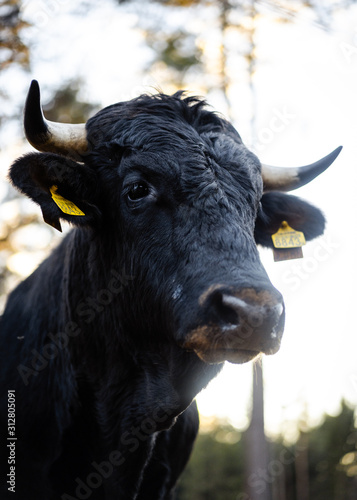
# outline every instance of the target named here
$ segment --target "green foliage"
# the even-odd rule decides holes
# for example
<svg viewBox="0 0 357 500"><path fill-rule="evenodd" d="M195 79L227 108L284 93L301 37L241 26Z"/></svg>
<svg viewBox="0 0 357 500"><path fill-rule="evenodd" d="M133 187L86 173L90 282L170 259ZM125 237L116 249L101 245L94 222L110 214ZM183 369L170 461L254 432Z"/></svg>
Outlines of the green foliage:
<svg viewBox="0 0 357 500"><path fill-rule="evenodd" d="M156 61L162 62L167 66L179 72L184 72L193 66L199 64L201 56L201 52L198 47L195 46L195 40L193 36L182 30L180 30L167 34L166 35L161 32L153 31L147 32L147 43L156 51Z"/></svg>
<svg viewBox="0 0 357 500"><path fill-rule="evenodd" d="M81 80L75 80L66 83L56 90L51 100L44 105L44 110L46 118L52 121L57 121L67 123L82 123L86 122L90 115L95 111L99 109L99 105L86 103L82 101L77 97L80 90L81 84Z"/></svg>
<svg viewBox="0 0 357 500"><path fill-rule="evenodd" d="M235 429L229 425L217 426L214 430L208 433L201 433L197 441L189 464L179 484L177 495L177 500L236 500L237 492L243 490L243 449L240 442L240 433Z"/></svg>
<svg viewBox="0 0 357 500"><path fill-rule="evenodd" d="M269 459L265 470L256 470L255 476L256 494L264 488L270 492L272 500L279 500L278 491L284 491L284 498L291 500L298 500L297 489L308 498L315 500L357 500L357 429L354 424L354 411L343 401L341 413L336 416L326 416L321 425L302 434L295 445L285 446L282 436L269 443ZM246 487L249 478L245 478L245 435L227 424L218 424L208 432L202 432L197 439L191 459L179 483L177 490L177 500L227 500L248 499ZM303 479L300 472L306 468L306 492L302 486Z"/></svg>
<svg viewBox="0 0 357 500"><path fill-rule="evenodd" d="M337 417L327 416L321 426L312 430L308 434L309 460L310 494L314 500L345 500L349 498L357 498L348 496L349 492L353 486L357 488L357 430L354 425L354 411L343 401L341 413ZM344 458L347 454L351 456L352 461L343 466Z"/></svg>

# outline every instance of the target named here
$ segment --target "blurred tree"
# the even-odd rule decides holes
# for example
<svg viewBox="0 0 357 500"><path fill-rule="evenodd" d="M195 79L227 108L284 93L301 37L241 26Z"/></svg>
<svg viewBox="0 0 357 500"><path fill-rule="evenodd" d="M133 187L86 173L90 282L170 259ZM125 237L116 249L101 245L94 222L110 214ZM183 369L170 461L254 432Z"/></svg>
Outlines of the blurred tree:
<svg viewBox="0 0 357 500"><path fill-rule="evenodd" d="M218 27L221 34L221 45L220 49L221 65L221 76L223 80L228 78L230 63L233 55L245 58L249 65L249 73L254 74L254 62L257 56L256 52L255 35L258 20L268 15L278 22L293 22L301 13L309 12L309 22L323 29L328 29L336 11L346 9L357 0L334 0L327 2L323 0L297 0L293 2L286 0L156 0L150 3L140 0L115 0L116 3L130 5L135 12L139 13L138 20L140 26L147 33L147 42L156 52L155 60L173 67L178 71L186 72L188 67L198 64L202 65L202 75L208 76L210 72L205 61L205 51L201 46L202 39L210 36ZM190 46L185 42L185 55L184 59L187 64L175 64L175 61L181 59L176 52L180 53L184 41L190 39ZM198 30L195 21L199 22L201 18L206 19L205 12L212 12L217 15L210 17L210 23L203 22ZM246 43L239 43L238 35L244 35ZM160 43L154 44L155 36L159 38ZM169 55L165 49L165 40L167 44ZM232 44L228 39L232 40L232 34L235 39ZM182 81L182 75L176 82ZM180 15L186 11L187 16ZM163 22L164 18L170 22ZM228 87L223 85L222 89Z"/></svg>
<svg viewBox="0 0 357 500"><path fill-rule="evenodd" d="M263 375L263 368L261 363L256 363L253 367L252 412L251 413L250 424L245 434L244 442L245 462L245 474L246 478L256 475L258 471L268 469L269 453L265 434L264 421L264 398ZM246 487L249 492L249 498L252 500L271 500L271 486L269 482L266 482L265 487L257 488L256 483L247 481Z"/></svg>
<svg viewBox="0 0 357 500"><path fill-rule="evenodd" d="M280 23L295 22L298 17L303 17L305 21L323 30L330 30L336 11L346 9L357 0L334 0L327 2L320 0L252 0L158 0L151 2L140 0L113 0L117 3L123 4L138 15L138 25L146 35L146 42L153 50L153 58L147 69L161 87L165 87L172 91L182 88L194 89L204 95L219 91L224 104L220 110L232 121L238 118L242 121L242 108L246 108L246 100L249 99L250 116L246 116L246 123L251 125L245 133L245 142L252 147L257 143L255 122L257 118L256 98L254 84L256 70L258 66L259 48L257 44L260 21L265 17ZM237 85L245 85L250 89L250 93L237 94Z"/></svg>
<svg viewBox="0 0 357 500"><path fill-rule="evenodd" d="M318 427L312 429L304 428L295 445L286 445L282 435L268 442L270 459L265 465L260 467L244 480L245 460L244 446L250 430L241 432L225 422L214 421L209 428L205 427L198 437L189 463L178 485L176 500L252 500L252 493L263 494L271 489L273 500L299 500L307 491L300 486L301 474L297 472L299 467L307 465L308 496L304 497L313 500L357 500L357 429L354 422L354 410L342 401L340 414L336 416L326 416Z"/></svg>
<svg viewBox="0 0 357 500"><path fill-rule="evenodd" d="M28 69L30 64L30 52L28 47L24 42L21 36L21 31L30 25L23 19L22 15L20 2L17 0L1 0L0 5L0 70L4 69L10 65L17 64L24 68Z"/></svg>
<svg viewBox="0 0 357 500"><path fill-rule="evenodd" d="M6 70L15 66L24 70L29 70L30 66L30 50L22 38L22 32L25 28L30 26L28 22L23 19L20 0L0 0L0 74ZM8 98L8 94L5 87L0 88L0 127L4 124L6 120L13 119L17 119L21 113L19 109L14 108L9 111L5 111L6 106L4 104Z"/></svg>
<svg viewBox="0 0 357 500"><path fill-rule="evenodd" d="M183 29L178 29L171 33L165 33L161 30L151 29L147 29L146 34L146 42L154 51L155 55L153 63L151 63L151 67L154 65L164 65L171 73L171 78L179 88L184 85L186 72L195 66L200 66L201 54L200 48L195 45L195 41L193 35L188 33Z"/></svg>
<svg viewBox="0 0 357 500"><path fill-rule="evenodd" d="M179 483L177 493L177 500L236 500L238 491L243 491L243 450L240 442L241 434L235 428L228 424L222 424L215 422L210 430L201 432L195 445L193 453L187 468Z"/></svg>
<svg viewBox="0 0 357 500"><path fill-rule="evenodd" d="M57 121L66 123L83 123L87 121L90 115L94 114L100 107L98 103L89 103L81 101L78 94L79 94L82 84L81 78L63 84L62 86L55 91L52 99L43 105L44 112L47 118L52 121Z"/></svg>
<svg viewBox="0 0 357 500"><path fill-rule="evenodd" d="M335 417L331 416L326 416L322 424L308 433L309 476L310 482L310 498L314 500L355 500L357 497L357 430L354 423L355 419L353 410L343 400L340 414Z"/></svg>

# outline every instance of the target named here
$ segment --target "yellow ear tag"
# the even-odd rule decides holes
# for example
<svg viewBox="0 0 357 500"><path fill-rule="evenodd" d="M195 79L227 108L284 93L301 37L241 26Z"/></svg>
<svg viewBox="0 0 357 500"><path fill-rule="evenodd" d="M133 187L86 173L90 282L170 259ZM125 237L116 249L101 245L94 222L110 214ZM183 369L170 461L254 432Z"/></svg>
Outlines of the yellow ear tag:
<svg viewBox="0 0 357 500"><path fill-rule="evenodd" d="M302 249L301 247L306 243L304 235L302 232L296 231L288 225L287 221L283 221L279 229L272 237L274 247L273 249L274 261L281 261L295 259L303 257Z"/></svg>
<svg viewBox="0 0 357 500"><path fill-rule="evenodd" d="M273 243L275 248L279 249L294 248L299 248L306 244L305 238L303 233L295 230L290 227L286 221L283 221L278 231L274 234L272 236Z"/></svg>
<svg viewBox="0 0 357 500"><path fill-rule="evenodd" d="M64 198L60 195L56 193L57 191L57 186L55 185L50 188L50 193L51 191L52 198L56 204L61 210L64 213L71 215L80 216L84 216L85 214L72 202Z"/></svg>

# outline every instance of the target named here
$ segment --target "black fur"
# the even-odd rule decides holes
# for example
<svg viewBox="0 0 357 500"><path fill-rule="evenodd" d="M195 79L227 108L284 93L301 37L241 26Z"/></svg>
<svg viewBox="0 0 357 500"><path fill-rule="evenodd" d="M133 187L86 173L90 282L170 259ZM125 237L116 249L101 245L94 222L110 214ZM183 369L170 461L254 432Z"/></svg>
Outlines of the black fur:
<svg viewBox="0 0 357 500"><path fill-rule="evenodd" d="M16 389L16 494L10 493L3 474L1 497L25 500L54 500L75 498L156 500L172 498L173 488L188 459L198 429L198 418L194 398L221 369L222 364L206 364L193 351L182 348L188 332L196 327L209 324L210 319L199 305L199 297L212 286L225 285L230 291L248 287L276 294L260 262L255 242L270 246L270 236L284 219L310 238L322 233L324 220L320 212L306 203L280 193L263 195L259 161L243 144L238 134L228 122L206 109L204 101L179 95L145 96L104 109L87 122L90 149L80 162L56 154L32 153L17 160L10 169L12 183L40 205L46 220L58 226L60 218L76 226L36 271L11 293L1 321L1 430L6 429L7 390ZM74 203L86 214L82 217L64 214L52 200L49 190L52 185L58 185L58 193ZM129 197L133 187L145 183L149 194L138 201ZM8 458L6 444L1 444L1 452ZM6 462L1 470L10 470Z"/></svg>

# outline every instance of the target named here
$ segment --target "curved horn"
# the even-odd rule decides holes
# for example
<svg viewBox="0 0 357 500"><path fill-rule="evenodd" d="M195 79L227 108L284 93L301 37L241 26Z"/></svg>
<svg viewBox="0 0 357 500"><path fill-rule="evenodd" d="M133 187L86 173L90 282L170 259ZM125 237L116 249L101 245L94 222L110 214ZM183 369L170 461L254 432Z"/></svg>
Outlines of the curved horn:
<svg viewBox="0 0 357 500"><path fill-rule="evenodd" d="M283 191L290 191L298 188L308 183L323 172L330 166L340 153L342 145L323 158L309 165L300 167L292 168L270 166L262 164L262 173L264 188L264 192L276 190Z"/></svg>
<svg viewBox="0 0 357 500"><path fill-rule="evenodd" d="M86 134L85 124L67 124L52 122L45 119L42 111L40 99L40 89L37 80L32 80L26 101L24 112L24 126L26 138L34 148L42 152L52 152L68 156L76 159L88 151L88 144Z"/></svg>

